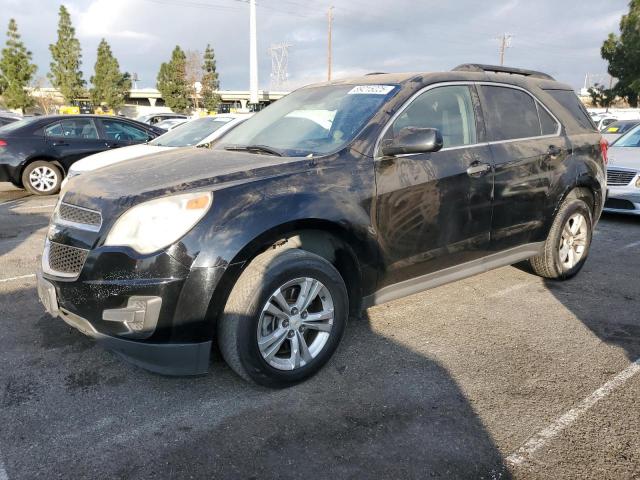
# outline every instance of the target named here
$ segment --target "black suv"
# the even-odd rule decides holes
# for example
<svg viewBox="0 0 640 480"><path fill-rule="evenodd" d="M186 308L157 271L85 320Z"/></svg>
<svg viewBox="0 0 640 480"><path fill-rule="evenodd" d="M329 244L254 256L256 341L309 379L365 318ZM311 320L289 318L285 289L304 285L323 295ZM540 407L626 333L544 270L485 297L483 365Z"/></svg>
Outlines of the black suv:
<svg viewBox="0 0 640 480"><path fill-rule="evenodd" d="M343 334L347 318L368 307L492 269L529 259L534 271L547 278L567 279L579 272L587 257L594 227L602 211L605 189L606 146L571 88L540 72L465 64L448 73L376 74L301 88L258 113L209 149L182 149L157 155L154 161L133 160L72 179L52 218L39 275L39 294L48 311L140 366L166 374L200 374L206 372L214 341L227 362L240 376L273 387L297 383L318 371L333 354Z"/></svg>

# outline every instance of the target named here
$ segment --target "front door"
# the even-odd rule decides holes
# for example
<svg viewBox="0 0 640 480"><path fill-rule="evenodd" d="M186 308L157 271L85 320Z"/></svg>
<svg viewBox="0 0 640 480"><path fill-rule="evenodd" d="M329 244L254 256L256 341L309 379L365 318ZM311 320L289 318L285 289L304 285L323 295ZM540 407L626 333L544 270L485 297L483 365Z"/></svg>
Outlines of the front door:
<svg viewBox="0 0 640 480"><path fill-rule="evenodd" d="M488 250L490 239L492 189L493 183L491 152L489 146L483 143L484 132L481 127L479 103L474 85L439 85L420 94L397 116L383 135L384 139L393 138L404 127L437 128L442 134L445 144L440 152L394 156L376 156L375 167L377 188L376 225L382 251L383 270L379 284L380 288L476 259L485 255Z"/></svg>
<svg viewBox="0 0 640 480"><path fill-rule="evenodd" d="M102 126L103 136L109 148L114 148L147 142L150 138L149 133L142 129L127 122L113 119L99 119Z"/></svg>
<svg viewBox="0 0 640 480"><path fill-rule="evenodd" d="M105 142L99 138L98 131L93 119L84 117L71 117L60 120L48 125L44 129L44 134L47 141L56 158L62 163L66 171L76 161L89 155L102 151L106 149Z"/></svg>

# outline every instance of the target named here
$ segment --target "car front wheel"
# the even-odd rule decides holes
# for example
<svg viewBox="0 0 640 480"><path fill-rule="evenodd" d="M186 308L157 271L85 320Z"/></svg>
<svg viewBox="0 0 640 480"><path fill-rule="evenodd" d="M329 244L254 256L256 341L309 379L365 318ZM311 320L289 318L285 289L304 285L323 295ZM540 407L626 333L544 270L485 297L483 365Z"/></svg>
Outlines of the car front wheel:
<svg viewBox="0 0 640 480"><path fill-rule="evenodd" d="M231 292L218 326L218 342L224 358L230 367L243 378L271 387L285 387L301 382L316 373L330 358L339 344L345 328L348 314L348 298L344 281L333 265L320 256L297 249L285 249L280 251L272 250L255 258L241 275Z"/></svg>
<svg viewBox="0 0 640 480"><path fill-rule="evenodd" d="M62 173L58 167L49 162L43 161L35 161L27 166L23 172L22 177L22 184L26 190L35 195L51 195L59 192L62 181Z"/></svg>

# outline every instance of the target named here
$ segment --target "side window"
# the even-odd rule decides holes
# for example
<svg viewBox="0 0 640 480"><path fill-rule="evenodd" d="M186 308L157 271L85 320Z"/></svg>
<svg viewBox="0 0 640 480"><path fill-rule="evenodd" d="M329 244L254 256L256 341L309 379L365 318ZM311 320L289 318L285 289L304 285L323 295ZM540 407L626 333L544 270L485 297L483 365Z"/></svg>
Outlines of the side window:
<svg viewBox="0 0 640 480"><path fill-rule="evenodd" d="M597 129L596 128L582 103L574 92L569 90L546 90L547 93L551 95L554 99L570 112L572 116L582 128L593 131Z"/></svg>
<svg viewBox="0 0 640 480"><path fill-rule="evenodd" d="M538 111L540 118L540 122L542 130L542 135L553 135L557 133L559 125L556 121L542 105L538 104Z"/></svg>
<svg viewBox="0 0 640 480"><path fill-rule="evenodd" d="M523 91L507 87L491 86L482 85L482 89L485 100L484 110L486 124L490 141L497 141L536 137L541 135L541 127L535 100L529 95Z"/></svg>
<svg viewBox="0 0 640 480"><path fill-rule="evenodd" d="M444 141L443 148L471 145L477 143L477 134L476 121L471 94L468 86L444 86L429 90L417 97L396 119L385 135L389 138L395 136L404 128L408 127L419 128L435 128L441 132Z"/></svg>
<svg viewBox="0 0 640 480"><path fill-rule="evenodd" d="M149 134L144 130L124 122L103 119L102 121L105 134L105 138L109 140L120 141L143 142L149 140Z"/></svg>
<svg viewBox="0 0 640 480"><path fill-rule="evenodd" d="M63 137L69 139L99 139L98 134L93 120L86 118L70 118L48 125L44 130L45 136L52 137Z"/></svg>

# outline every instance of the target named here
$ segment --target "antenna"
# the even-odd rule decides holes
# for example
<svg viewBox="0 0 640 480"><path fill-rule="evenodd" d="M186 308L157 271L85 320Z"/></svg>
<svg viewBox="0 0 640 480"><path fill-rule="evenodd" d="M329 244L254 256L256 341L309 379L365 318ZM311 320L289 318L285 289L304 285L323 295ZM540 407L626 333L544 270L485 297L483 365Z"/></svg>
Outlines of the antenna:
<svg viewBox="0 0 640 480"><path fill-rule="evenodd" d="M276 89L286 90L288 85L288 49L294 45L287 42L272 44L268 50L271 57L271 66L272 64L270 83L270 90L278 90Z"/></svg>

